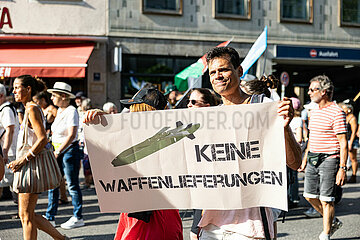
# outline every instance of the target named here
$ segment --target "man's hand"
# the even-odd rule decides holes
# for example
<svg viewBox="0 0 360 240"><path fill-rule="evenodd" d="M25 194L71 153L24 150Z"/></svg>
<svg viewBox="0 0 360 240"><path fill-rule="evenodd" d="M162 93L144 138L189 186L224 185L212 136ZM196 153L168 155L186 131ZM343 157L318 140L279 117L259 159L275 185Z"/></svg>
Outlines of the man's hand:
<svg viewBox="0 0 360 240"><path fill-rule="evenodd" d="M283 116L284 118L284 127L287 127L290 123L294 116L294 108L293 108L291 99L284 97L282 101L280 101L278 105L278 109L277 111L279 116Z"/></svg>
<svg viewBox="0 0 360 240"><path fill-rule="evenodd" d="M89 123L93 121L97 116L101 116L102 115L107 114L107 113L99 109L94 109L86 111L85 116L83 122L85 123Z"/></svg>
<svg viewBox="0 0 360 240"><path fill-rule="evenodd" d="M297 171L300 172L304 172L307 164L307 160L305 157L302 161L302 163L300 167Z"/></svg>
<svg viewBox="0 0 360 240"><path fill-rule="evenodd" d="M340 168L339 169L336 176L336 184L340 186L343 186L345 184L346 178L346 173L344 169Z"/></svg>

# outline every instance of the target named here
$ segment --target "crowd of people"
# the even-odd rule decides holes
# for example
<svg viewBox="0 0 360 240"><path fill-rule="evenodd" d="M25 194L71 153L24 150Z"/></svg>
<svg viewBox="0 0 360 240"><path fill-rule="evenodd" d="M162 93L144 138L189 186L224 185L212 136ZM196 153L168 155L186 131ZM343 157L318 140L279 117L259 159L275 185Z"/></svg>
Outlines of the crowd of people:
<svg viewBox="0 0 360 240"><path fill-rule="evenodd" d="M59 226L65 230L84 226L82 193L79 172L83 167L85 179L83 188L89 188L93 182L91 169L83 132L83 124L91 122L100 114L118 114L118 106L111 102L104 103L103 109L92 109L91 101L83 92L73 93L70 85L63 82L56 82L52 88L47 89L43 81L28 75L16 77L13 87L14 102L10 101L5 86L0 83L0 142L1 146L0 165L0 195L1 199L13 199L19 206L19 215L23 228L23 239L37 239L37 229L42 230L55 239L70 239L55 228L56 224L55 219L59 204L69 204L67 190L73 206L73 216ZM311 79L308 93L312 102L303 106L297 97L283 98L278 105L278 115L284 118L284 131L287 169L289 182L288 191L288 202L290 207L298 205L300 198L299 193L298 172L305 171L304 197L313 207L307 211L323 216L323 230L319 236L320 240L330 239L331 235L343 225L335 215L334 203L337 197L337 189L347 182L355 184L358 165L356 158L360 132L352 101L346 100L338 105L332 100L334 89L332 81L324 74ZM219 47L210 50L207 54L207 61L212 89L194 88L186 94L181 93L172 85L163 93L154 87L142 88L131 100L120 100L123 108L122 113L162 110L184 107L193 108L227 105L253 104L277 100L273 93L280 82L272 75L245 81L239 80L243 73L238 52L230 47ZM218 210L194 209L194 220L190 235L190 239L276 239L276 221L280 213L278 209L263 207L255 207L246 209ZM115 240L133 239L183 239L181 219L178 210L154 210L134 213L121 213L116 231ZM12 184L21 181L21 173L31 163L36 164L37 157L43 155L44 149L50 149L61 174L56 186L48 188L48 207L44 217L34 212L39 192L21 191ZM30 184L41 184L46 177L46 173L40 175ZM19 149L26 143L29 147L26 153L20 155ZM346 172L350 167L352 172L350 179L346 179ZM75 106L71 105L74 99Z"/></svg>

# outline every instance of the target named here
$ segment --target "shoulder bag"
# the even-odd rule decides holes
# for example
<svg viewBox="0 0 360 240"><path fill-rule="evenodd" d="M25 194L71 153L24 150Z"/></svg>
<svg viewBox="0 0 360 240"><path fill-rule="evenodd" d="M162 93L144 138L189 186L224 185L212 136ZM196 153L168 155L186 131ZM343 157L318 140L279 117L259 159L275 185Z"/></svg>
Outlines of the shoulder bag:
<svg viewBox="0 0 360 240"><path fill-rule="evenodd" d="M49 149L45 147L40 153L36 155L34 159L26 162L20 170L15 172L14 175L13 188L15 192L20 193L38 193L46 191L52 189L57 188L60 184L62 176L60 170L53 152L51 148ZM28 136L29 126L28 114L29 113L25 112L24 121L25 121L23 139L21 147L17 149L16 157L23 157L28 152L31 147L28 143Z"/></svg>

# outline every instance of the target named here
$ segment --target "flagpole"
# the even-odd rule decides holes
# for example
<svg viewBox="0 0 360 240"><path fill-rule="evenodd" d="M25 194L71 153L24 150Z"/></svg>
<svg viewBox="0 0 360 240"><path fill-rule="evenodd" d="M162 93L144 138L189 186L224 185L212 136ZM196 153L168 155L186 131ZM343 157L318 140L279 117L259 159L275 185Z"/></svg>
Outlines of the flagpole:
<svg viewBox="0 0 360 240"><path fill-rule="evenodd" d="M264 58L264 63L262 76L263 75L265 74L266 62L267 52L267 48L266 48L263 56Z"/></svg>

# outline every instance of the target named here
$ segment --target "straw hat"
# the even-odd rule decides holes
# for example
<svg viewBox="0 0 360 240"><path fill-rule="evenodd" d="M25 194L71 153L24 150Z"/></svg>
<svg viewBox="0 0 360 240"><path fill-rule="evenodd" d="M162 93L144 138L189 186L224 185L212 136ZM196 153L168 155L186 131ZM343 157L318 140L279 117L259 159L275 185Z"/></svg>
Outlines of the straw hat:
<svg viewBox="0 0 360 240"><path fill-rule="evenodd" d="M51 89L46 90L50 93L57 92L64 93L68 95L69 95L70 100L71 99L75 98L75 96L71 91L72 89L70 85L66 83L62 82L55 82L54 87Z"/></svg>

